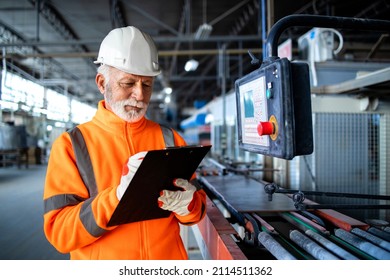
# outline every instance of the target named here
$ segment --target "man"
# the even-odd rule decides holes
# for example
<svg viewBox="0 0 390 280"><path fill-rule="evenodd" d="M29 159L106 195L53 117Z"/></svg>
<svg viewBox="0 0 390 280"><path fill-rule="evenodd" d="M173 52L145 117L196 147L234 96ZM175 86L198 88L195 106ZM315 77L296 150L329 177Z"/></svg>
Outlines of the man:
<svg viewBox="0 0 390 280"><path fill-rule="evenodd" d="M154 78L160 73L156 46L150 36L134 27L113 29L102 42L96 63L100 64L95 80L99 90L104 97L99 103L97 112L91 121L77 126L72 132L63 133L53 144L48 165L44 194L44 232L50 243L61 253L70 253L71 259L188 259L180 234L179 223L190 225L199 222L205 214L205 194L203 190L198 190L189 181L178 178L174 183L179 191L164 190L156 203L161 208L172 212L168 218L154 219L108 227L107 224L137 169L148 150L165 148L164 136L160 125L144 117L151 97ZM176 131L172 130L175 145L181 146L186 144ZM80 134L74 134L78 130L86 144L80 146ZM81 168L89 160L92 168Z"/></svg>

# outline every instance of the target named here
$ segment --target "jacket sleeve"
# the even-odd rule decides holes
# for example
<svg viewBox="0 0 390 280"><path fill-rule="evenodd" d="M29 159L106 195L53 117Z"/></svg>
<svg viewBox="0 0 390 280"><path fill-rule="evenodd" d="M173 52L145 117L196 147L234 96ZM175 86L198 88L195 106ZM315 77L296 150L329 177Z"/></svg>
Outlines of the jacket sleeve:
<svg viewBox="0 0 390 280"><path fill-rule="evenodd" d="M116 195L116 187L110 187L101 192L94 197L90 197L88 190L84 184L77 168L74 154L69 136L64 132L53 144L49 160L48 165L44 189L44 231L47 239L59 252L66 253L90 244L100 237L108 230L105 226L118 203Z"/></svg>
<svg viewBox="0 0 390 280"><path fill-rule="evenodd" d="M193 206L188 215L184 216L180 216L176 214L175 215L181 224L188 225L192 225L197 223L201 221L204 217L206 213L206 195L205 193L202 189L195 191L192 204Z"/></svg>

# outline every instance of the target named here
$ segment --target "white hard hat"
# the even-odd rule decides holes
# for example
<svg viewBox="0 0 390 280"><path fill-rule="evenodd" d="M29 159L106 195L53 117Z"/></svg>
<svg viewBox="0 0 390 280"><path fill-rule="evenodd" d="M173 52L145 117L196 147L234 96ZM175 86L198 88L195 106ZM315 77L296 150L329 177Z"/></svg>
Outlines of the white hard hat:
<svg viewBox="0 0 390 280"><path fill-rule="evenodd" d="M118 28L111 31L108 34L103 40L100 47L97 59L94 63L106 64L128 73L145 76L157 76L161 72L158 61L158 54L156 46L150 35L147 34L132 26L127 26L129 27Z"/></svg>

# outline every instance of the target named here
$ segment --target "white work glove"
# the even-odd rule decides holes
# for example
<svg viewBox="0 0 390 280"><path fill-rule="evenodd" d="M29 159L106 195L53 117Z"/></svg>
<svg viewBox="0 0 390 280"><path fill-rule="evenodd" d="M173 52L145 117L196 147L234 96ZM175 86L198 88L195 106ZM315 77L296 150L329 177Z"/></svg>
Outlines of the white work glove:
<svg viewBox="0 0 390 280"><path fill-rule="evenodd" d="M143 151L145 152L140 152L130 157L129 158L126 164L123 166L122 175L120 182L120 183L117 188L116 195L120 201L122 197L129 185L141 163L147 153L147 151Z"/></svg>
<svg viewBox="0 0 390 280"><path fill-rule="evenodd" d="M182 190L173 191L169 190L163 190L160 195L158 199L159 207L165 210L168 210L174 212L179 215L184 216L190 214L189 207L193 199L194 192L198 189L194 186L185 179L175 179L173 183Z"/></svg>

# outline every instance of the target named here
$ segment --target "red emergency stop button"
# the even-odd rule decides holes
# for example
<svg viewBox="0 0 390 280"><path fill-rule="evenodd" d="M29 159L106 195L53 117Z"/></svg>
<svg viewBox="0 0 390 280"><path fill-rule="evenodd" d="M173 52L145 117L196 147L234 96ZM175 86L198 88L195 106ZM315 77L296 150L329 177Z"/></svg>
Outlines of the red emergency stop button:
<svg viewBox="0 0 390 280"><path fill-rule="evenodd" d="M260 122L257 127L257 131L259 135L260 136L267 135L271 135L275 133L275 127L273 123L271 122Z"/></svg>

